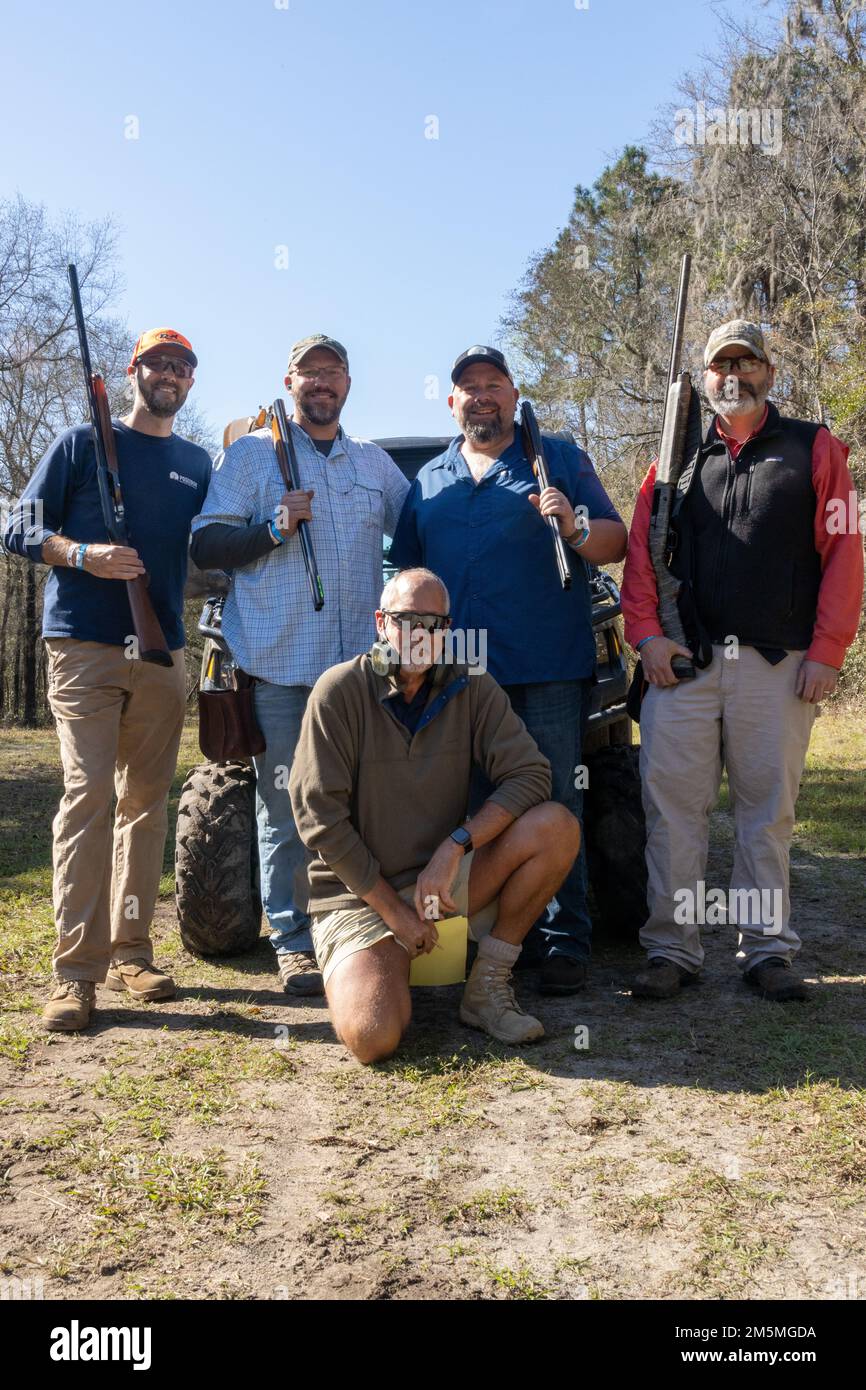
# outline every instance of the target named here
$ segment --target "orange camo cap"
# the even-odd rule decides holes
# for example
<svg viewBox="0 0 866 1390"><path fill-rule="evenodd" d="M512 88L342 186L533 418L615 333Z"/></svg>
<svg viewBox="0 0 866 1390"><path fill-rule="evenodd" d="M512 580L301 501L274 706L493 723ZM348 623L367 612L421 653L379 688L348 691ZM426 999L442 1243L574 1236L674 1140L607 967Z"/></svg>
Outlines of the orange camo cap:
<svg viewBox="0 0 866 1390"><path fill-rule="evenodd" d="M143 355L154 350L169 350L173 348L195 368L198 364L198 360L188 339L175 330L168 328L157 328L141 333L134 347L129 367L134 367Z"/></svg>

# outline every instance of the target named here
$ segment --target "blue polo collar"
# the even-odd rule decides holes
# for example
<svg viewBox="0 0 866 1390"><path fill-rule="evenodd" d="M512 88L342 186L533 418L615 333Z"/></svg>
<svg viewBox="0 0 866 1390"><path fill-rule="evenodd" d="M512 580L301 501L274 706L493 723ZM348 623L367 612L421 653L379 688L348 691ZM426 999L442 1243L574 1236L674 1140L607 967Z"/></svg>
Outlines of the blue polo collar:
<svg viewBox="0 0 866 1390"><path fill-rule="evenodd" d="M467 464L461 452L461 448L466 436L461 434L452 440L444 454L430 465L432 470L447 468L453 475L474 481ZM499 458L493 462L483 481L513 466L525 457L519 429L516 424L513 441Z"/></svg>

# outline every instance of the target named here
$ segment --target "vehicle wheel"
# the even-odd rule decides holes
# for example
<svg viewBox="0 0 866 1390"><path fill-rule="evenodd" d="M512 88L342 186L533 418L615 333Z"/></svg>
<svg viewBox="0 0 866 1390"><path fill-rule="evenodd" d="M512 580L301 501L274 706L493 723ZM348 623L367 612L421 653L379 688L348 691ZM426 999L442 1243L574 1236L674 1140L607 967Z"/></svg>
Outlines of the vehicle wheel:
<svg viewBox="0 0 866 1390"><path fill-rule="evenodd" d="M248 951L260 937L262 912L259 891L258 855L254 803L255 776L252 767L239 762L217 764L208 762L192 768L184 784L178 808L175 860L177 914L183 945L200 956L223 956Z"/></svg>
<svg viewBox="0 0 866 1390"><path fill-rule="evenodd" d="M645 846L646 836L640 784L638 748L621 744L599 749L586 757L588 776L584 799L584 824L589 880L605 933L615 937L637 940L637 934L647 920Z"/></svg>

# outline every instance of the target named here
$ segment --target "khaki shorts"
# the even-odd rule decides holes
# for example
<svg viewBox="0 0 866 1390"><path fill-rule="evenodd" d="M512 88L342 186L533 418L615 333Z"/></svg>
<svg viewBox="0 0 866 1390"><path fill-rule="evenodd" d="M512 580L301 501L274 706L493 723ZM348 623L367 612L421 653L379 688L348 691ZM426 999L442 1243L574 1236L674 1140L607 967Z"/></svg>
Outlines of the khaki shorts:
<svg viewBox="0 0 866 1390"><path fill-rule="evenodd" d="M359 908L335 910L328 914L313 919L311 929L316 959L325 984L338 963L359 951L369 948L381 940L394 935L377 912L368 906ZM452 891L452 896L457 908L457 915L468 916L469 877L475 850L464 855ZM497 920L499 901L498 897L469 919L469 936L476 941L491 931ZM399 896L411 903L414 896L415 883L399 890Z"/></svg>

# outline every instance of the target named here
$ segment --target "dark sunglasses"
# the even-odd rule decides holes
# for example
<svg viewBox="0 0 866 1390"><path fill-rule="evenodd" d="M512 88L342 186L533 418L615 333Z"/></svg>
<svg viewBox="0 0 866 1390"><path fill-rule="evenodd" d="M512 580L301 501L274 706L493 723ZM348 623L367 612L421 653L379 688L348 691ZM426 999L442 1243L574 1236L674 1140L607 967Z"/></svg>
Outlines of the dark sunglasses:
<svg viewBox="0 0 866 1390"><path fill-rule="evenodd" d="M385 615L400 623L408 623L411 629L421 628L428 632L445 629L450 626L451 618L446 615L423 613L419 613L412 611L399 611L383 610Z"/></svg>
<svg viewBox="0 0 866 1390"><path fill-rule="evenodd" d="M168 370L172 371L176 378L183 379L189 379L193 373L192 365L180 357L173 355L142 356L138 360L138 365L143 365L153 372L163 374Z"/></svg>

